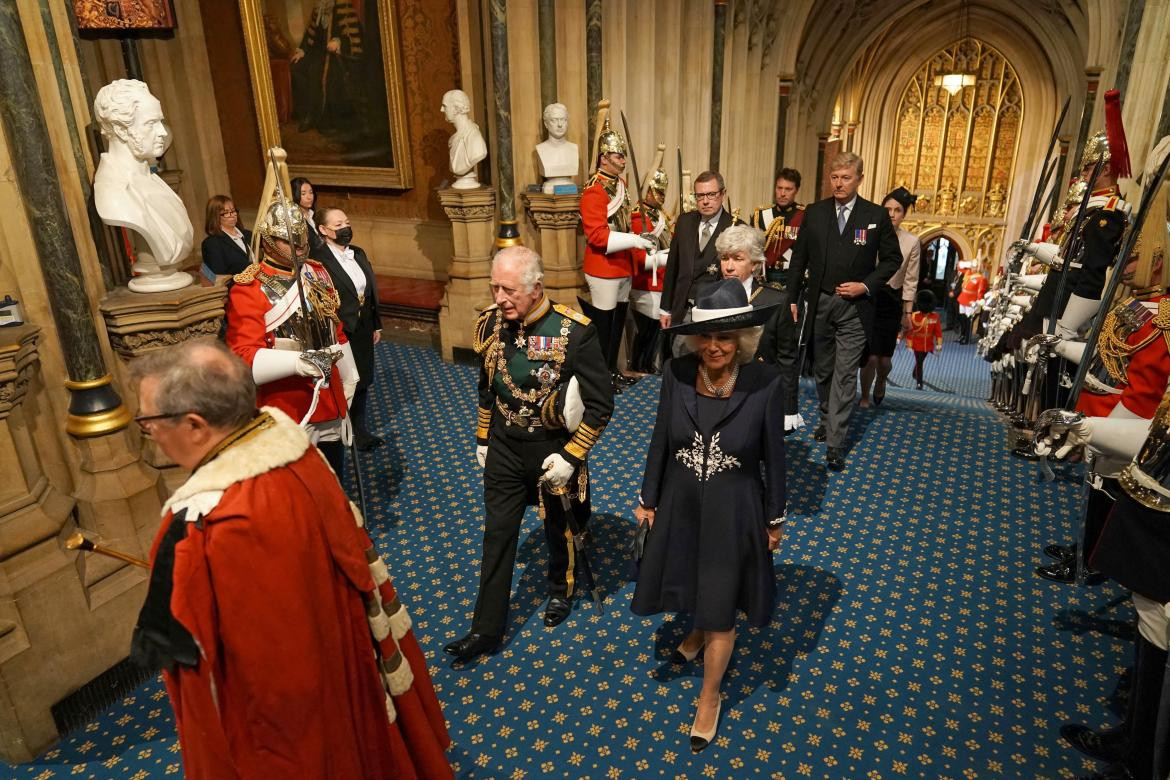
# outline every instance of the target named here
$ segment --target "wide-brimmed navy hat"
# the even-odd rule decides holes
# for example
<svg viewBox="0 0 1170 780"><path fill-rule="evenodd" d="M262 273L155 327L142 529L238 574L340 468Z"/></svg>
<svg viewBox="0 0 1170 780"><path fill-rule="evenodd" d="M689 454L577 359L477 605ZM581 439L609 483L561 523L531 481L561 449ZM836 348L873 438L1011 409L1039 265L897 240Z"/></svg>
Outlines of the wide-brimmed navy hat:
<svg viewBox="0 0 1170 780"><path fill-rule="evenodd" d="M682 335L728 331L763 325L772 317L775 310L783 304L777 303L754 308L749 301L742 282L738 279L728 278L711 284L697 297L691 313L691 321L670 326L666 332Z"/></svg>

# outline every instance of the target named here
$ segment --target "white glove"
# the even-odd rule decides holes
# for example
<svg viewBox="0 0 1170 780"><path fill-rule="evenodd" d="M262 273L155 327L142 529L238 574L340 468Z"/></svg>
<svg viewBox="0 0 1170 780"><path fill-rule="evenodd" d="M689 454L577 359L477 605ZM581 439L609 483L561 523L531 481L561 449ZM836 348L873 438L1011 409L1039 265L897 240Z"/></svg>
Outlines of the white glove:
<svg viewBox="0 0 1170 780"><path fill-rule="evenodd" d="M1025 295L1015 295L1011 297L1011 303L1020 307L1029 306L1032 302L1031 296Z"/></svg>
<svg viewBox="0 0 1170 780"><path fill-rule="evenodd" d="M1087 342L1079 341L1072 341L1063 339L1056 345L1055 350L1058 355L1071 362L1079 365L1082 361Z"/></svg>
<svg viewBox="0 0 1170 780"><path fill-rule="evenodd" d="M1056 422L1049 426L1045 432L1037 437L1034 449L1035 453L1042 456L1051 454L1054 459L1063 459L1073 448L1090 443L1094 429L1090 418L1082 418L1071 424ZM1063 437L1063 442L1058 448L1055 443Z"/></svg>
<svg viewBox="0 0 1170 780"><path fill-rule="evenodd" d="M260 385L294 376L301 376L315 379L320 378L321 374L313 364L301 358L300 353L295 351L272 349L260 349L254 354L252 366L252 373L255 384Z"/></svg>
<svg viewBox="0 0 1170 780"><path fill-rule="evenodd" d="M542 464L545 479L550 486L559 488L567 485L576 469L558 453L553 453L546 458Z"/></svg>
<svg viewBox="0 0 1170 780"><path fill-rule="evenodd" d="M1060 246L1056 244L1045 242L1029 242L1026 247L1026 251L1036 257L1036 259L1045 264L1063 264L1063 258L1059 256Z"/></svg>
<svg viewBox="0 0 1170 780"><path fill-rule="evenodd" d="M1020 283L1024 288L1036 291L1040 290L1046 278L1046 274L1028 274L1017 277Z"/></svg>
<svg viewBox="0 0 1170 780"><path fill-rule="evenodd" d="M360 374L356 366L351 344L347 342L336 347L341 353L341 357L336 364L342 384L347 406L350 406L360 379Z"/></svg>
<svg viewBox="0 0 1170 780"><path fill-rule="evenodd" d="M1141 177L1141 185L1146 188L1147 182L1151 179L1162 162L1170 152L1170 134L1162 138L1147 157L1146 165Z"/></svg>
<svg viewBox="0 0 1170 780"><path fill-rule="evenodd" d="M570 432L575 432L582 421L584 408L580 393L579 382L575 376L570 379L565 391L564 406L564 412L565 428Z"/></svg>
<svg viewBox="0 0 1170 780"><path fill-rule="evenodd" d="M645 257L644 266L644 271L652 271L663 268L667 265L669 250L665 249L661 249L655 251L647 252Z"/></svg>
<svg viewBox="0 0 1170 780"><path fill-rule="evenodd" d="M789 415L785 415L784 420L784 429L786 432L795 430L804 426L805 422L802 415L798 414Z"/></svg>
<svg viewBox="0 0 1170 780"><path fill-rule="evenodd" d="M620 251L632 249L640 249L649 252L656 249L656 244L649 240L643 238L637 234L614 231L610 231L608 240L606 254L612 254Z"/></svg>
<svg viewBox="0 0 1170 780"><path fill-rule="evenodd" d="M488 445L477 445L475 452L477 463L482 468L486 467L486 462L488 451Z"/></svg>

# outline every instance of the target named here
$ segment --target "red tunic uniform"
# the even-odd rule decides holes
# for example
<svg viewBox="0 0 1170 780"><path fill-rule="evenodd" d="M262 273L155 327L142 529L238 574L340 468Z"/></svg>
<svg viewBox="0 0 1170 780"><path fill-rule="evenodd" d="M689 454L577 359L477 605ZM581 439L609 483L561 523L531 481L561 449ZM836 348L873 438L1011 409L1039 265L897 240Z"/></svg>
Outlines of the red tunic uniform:
<svg viewBox="0 0 1170 780"><path fill-rule="evenodd" d="M580 202L581 221L586 240L583 268L585 274L601 278L617 278L634 276L634 259L632 250L624 250L606 255L610 231L629 232L630 216L630 205L624 181L599 169L591 183L582 194Z"/></svg>
<svg viewBox="0 0 1170 780"><path fill-rule="evenodd" d="M178 665L164 675L176 717L185 776L193 780L273 780L279 778L346 780L453 777L444 753L450 742L422 655L382 564L324 458L310 445L307 434L281 413L269 409L275 423L241 440L195 471L171 499L152 553L152 562L174 513L181 513L187 533L175 543L171 613L199 644L198 665ZM378 630L366 614L376 592L381 595L383 639L379 644L382 675L370 635Z"/></svg>
<svg viewBox="0 0 1170 780"><path fill-rule="evenodd" d="M265 283L271 279L287 284L292 278L292 272L275 265L266 259L235 276L228 297L226 308L227 325L225 339L227 346L250 367L258 350L275 347L277 338L288 335L288 322L276 327L266 323L266 316L279 296L279 289ZM298 422L308 413L313 400L315 380L300 376L292 376L257 386L257 405L277 407ZM308 422L326 422L346 416L347 405L338 368L334 364L328 387L321 387L315 411ZM316 260L308 259L304 261L306 272L329 284L329 291L336 297L327 271ZM347 341L340 321L334 317L330 326L337 345Z"/></svg>
<svg viewBox="0 0 1170 780"><path fill-rule="evenodd" d="M1170 331L1159 328L1155 319L1151 319L1126 338L1126 343L1132 346L1146 343L1131 354L1123 383L1117 388L1123 391L1119 394L1093 393L1087 387L1078 398L1077 409L1087 416L1105 417L1121 402L1130 413L1147 420L1152 418L1167 388L1167 383L1170 376L1170 348L1166 342ZM1159 303L1159 313L1164 308L1170 308L1170 296L1160 296L1150 302L1167 300L1166 304ZM1102 338L1108 337L1103 329Z"/></svg>
<svg viewBox="0 0 1170 780"><path fill-rule="evenodd" d="M965 275L962 290L957 300L960 306L970 306L983 297L987 290L987 279L981 272L975 271L971 271Z"/></svg>
<svg viewBox="0 0 1170 780"><path fill-rule="evenodd" d="M640 234L648 232L655 233L659 249L669 248L671 233L665 217L660 211L654 212L644 205L631 214L631 231ZM665 267L659 268L656 275L651 271L645 270L646 251L640 250L631 250L635 272L631 285L633 289L651 292L661 292L665 276Z"/></svg>
<svg viewBox="0 0 1170 780"><path fill-rule="evenodd" d="M936 344L942 341L942 333L939 315L933 312L928 313L914 312L910 316L910 330L906 337L906 342L909 348L916 352L934 352Z"/></svg>

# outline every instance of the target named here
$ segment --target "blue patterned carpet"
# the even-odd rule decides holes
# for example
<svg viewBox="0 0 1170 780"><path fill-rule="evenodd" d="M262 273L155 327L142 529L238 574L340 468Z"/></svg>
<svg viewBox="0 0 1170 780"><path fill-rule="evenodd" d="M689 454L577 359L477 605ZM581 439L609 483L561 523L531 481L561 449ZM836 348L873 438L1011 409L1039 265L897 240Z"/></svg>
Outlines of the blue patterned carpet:
<svg viewBox="0 0 1170 780"><path fill-rule="evenodd" d="M1126 606L1109 606L1120 593L1108 586L1084 590L1042 582L1030 573L1042 544L1065 539L1077 492L1076 475L1040 485L1030 467L1006 455L1001 426L980 399L892 387L881 409L855 415L849 466L843 473L828 473L807 428L790 439L790 533L775 561L780 597L770 627L742 631L724 687L726 697L717 742L695 757L686 744L702 667L675 667L665 660L686 629L672 618L641 619L630 614L624 552L657 396L657 379L646 379L624 395L594 457L594 563L607 596L605 614L580 601L566 624L549 630L540 623L546 555L534 511L528 514L521 540L510 629L503 652L469 669L450 669L440 646L468 629L476 590L482 518L480 474L473 460L474 370L441 362L432 351L385 344L378 354L382 408L372 409L372 424L388 441L367 463L373 529L410 611L450 722L457 774L464 778L559 777L1071 778L1094 765L1061 743L1056 729L1068 719L1099 725L1115 721L1106 706L1117 675L1128 662L1125 642L1068 625L1079 612L1126 619ZM181 773L169 704L159 682L151 680L34 763L0 772L18 778L149 778ZM931 366L927 377L956 388L961 381ZM804 414L813 417L812 388L804 387Z"/></svg>

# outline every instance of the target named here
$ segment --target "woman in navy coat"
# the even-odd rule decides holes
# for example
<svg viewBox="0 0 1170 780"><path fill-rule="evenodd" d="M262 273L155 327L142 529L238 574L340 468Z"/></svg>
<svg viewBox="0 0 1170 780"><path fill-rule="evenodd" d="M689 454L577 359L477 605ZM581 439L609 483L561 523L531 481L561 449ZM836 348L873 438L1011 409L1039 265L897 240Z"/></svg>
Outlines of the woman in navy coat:
<svg viewBox="0 0 1170 780"><path fill-rule="evenodd" d="M786 503L784 440L784 385L777 367L753 361L763 324L772 316L774 307L753 308L737 278L712 284L696 301L691 321L668 330L685 336L693 353L668 362L663 370L662 390L636 517L649 526L631 610L640 615L679 611L693 616L693 630L674 653L674 662L688 662L705 651L703 686L691 733L691 749L699 753L714 737L720 712L720 685L734 646L736 613L743 611L752 626L767 626L774 606L775 586L771 555L783 537Z"/></svg>

